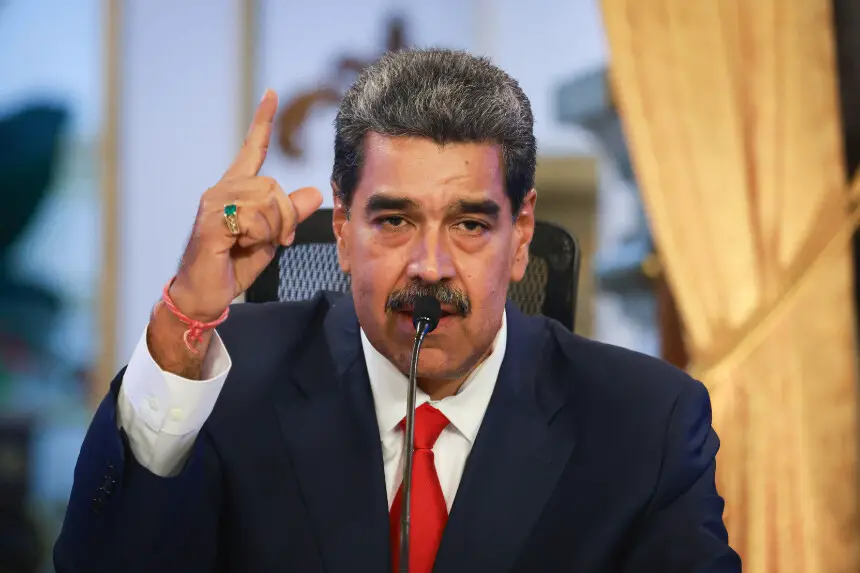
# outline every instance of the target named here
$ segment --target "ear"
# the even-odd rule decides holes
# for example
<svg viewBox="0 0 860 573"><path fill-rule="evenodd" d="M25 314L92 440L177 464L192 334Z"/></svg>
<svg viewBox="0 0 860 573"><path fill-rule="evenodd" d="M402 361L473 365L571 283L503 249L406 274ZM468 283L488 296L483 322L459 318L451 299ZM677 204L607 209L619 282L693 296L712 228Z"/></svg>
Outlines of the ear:
<svg viewBox="0 0 860 573"><path fill-rule="evenodd" d="M336 242L339 265L342 271L348 274L350 270L348 253L349 215L348 207L344 203L336 184L332 181L333 202L334 206L332 224Z"/></svg>
<svg viewBox="0 0 860 573"><path fill-rule="evenodd" d="M529 260L529 246L534 234L535 220L536 190L532 188L524 198L514 223L514 231L512 235L512 263L511 280L518 283L524 276Z"/></svg>

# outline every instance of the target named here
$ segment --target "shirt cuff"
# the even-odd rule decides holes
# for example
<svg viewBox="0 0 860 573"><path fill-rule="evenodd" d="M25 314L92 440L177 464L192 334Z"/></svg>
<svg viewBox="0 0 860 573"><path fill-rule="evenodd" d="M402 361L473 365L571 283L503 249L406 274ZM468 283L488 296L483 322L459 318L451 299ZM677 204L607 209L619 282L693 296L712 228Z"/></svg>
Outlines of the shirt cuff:
<svg viewBox="0 0 860 573"><path fill-rule="evenodd" d="M151 355L146 340L147 334L145 330L132 356L123 378L123 390L130 404L143 422L152 430L160 433L179 436L199 431L213 410L220 392L232 366L230 357L217 332L214 333L202 366L202 380L190 380L161 369Z"/></svg>

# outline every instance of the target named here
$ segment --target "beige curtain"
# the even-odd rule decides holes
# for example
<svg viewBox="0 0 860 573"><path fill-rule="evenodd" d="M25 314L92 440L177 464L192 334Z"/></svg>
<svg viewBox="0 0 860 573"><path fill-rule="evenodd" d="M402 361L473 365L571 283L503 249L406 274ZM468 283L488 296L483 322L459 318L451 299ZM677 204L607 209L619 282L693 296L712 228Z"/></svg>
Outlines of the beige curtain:
<svg viewBox="0 0 860 573"><path fill-rule="evenodd" d="M791 573L858 572L855 343L850 238L856 218L848 200L840 140L834 46L829 0L602 0L614 90L659 251L685 325L694 373L711 391L715 425L723 444L718 459L718 485L727 501L726 518L732 542L744 559L745 571Z"/></svg>

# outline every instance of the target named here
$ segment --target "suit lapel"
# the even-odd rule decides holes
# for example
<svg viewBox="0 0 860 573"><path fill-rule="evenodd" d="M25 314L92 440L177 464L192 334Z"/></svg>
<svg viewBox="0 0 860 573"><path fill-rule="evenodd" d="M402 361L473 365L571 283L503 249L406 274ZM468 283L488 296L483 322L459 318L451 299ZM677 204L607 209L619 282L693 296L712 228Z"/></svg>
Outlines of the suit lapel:
<svg viewBox="0 0 860 573"><path fill-rule="evenodd" d="M317 534L325 570L334 573L360 570L383 571L390 569L387 498L379 433L351 297L343 297L325 316L324 328L316 328L299 357L293 373L298 395L288 400L278 400L275 405L286 446L313 526Z"/></svg>
<svg viewBox="0 0 860 573"><path fill-rule="evenodd" d="M544 321L528 319L510 304L508 310L508 339L505 356L493 394L460 483L436 560L435 571L504 571L511 567L535 524L570 457L574 444L573 431L566 417L557 415L566 399L561 385L556 384L560 375L553 366L557 354L552 337Z"/></svg>

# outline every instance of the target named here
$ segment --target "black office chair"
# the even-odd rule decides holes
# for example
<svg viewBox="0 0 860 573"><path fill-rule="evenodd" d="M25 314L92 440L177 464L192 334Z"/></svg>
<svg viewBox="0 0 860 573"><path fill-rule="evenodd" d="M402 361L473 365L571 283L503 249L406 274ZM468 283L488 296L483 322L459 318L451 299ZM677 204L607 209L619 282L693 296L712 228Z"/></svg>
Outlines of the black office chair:
<svg viewBox="0 0 860 573"><path fill-rule="evenodd" d="M350 292L350 278L341 271L338 263L332 224L332 209L321 209L297 227L294 244L288 248L281 248L271 263L246 292L246 301L250 303L309 299L320 291ZM538 220L530 247L530 259L523 281L510 284L508 296L525 314L546 316L557 320L572 331L575 323L576 300L580 262L580 250L575 238L559 226Z"/></svg>

